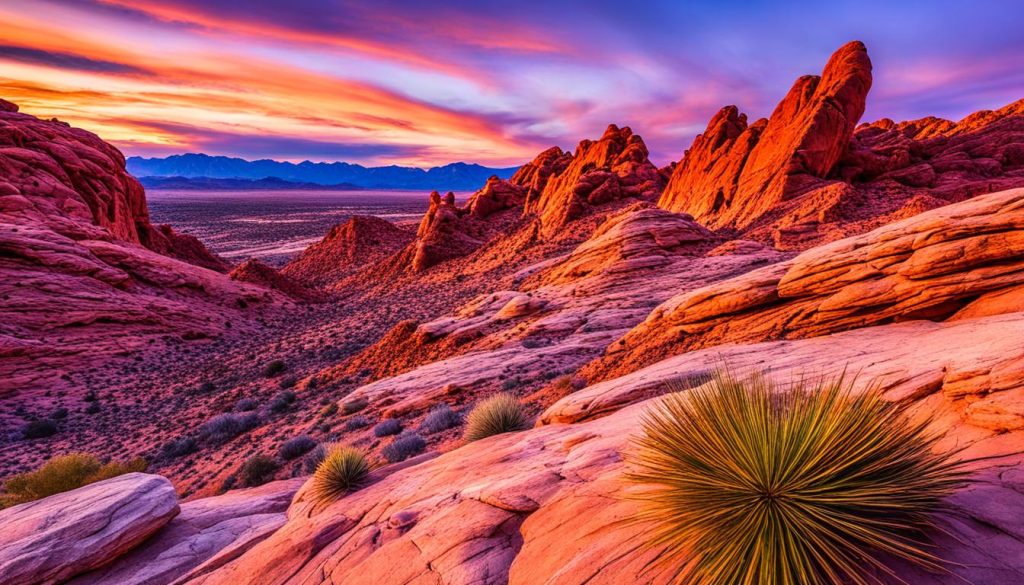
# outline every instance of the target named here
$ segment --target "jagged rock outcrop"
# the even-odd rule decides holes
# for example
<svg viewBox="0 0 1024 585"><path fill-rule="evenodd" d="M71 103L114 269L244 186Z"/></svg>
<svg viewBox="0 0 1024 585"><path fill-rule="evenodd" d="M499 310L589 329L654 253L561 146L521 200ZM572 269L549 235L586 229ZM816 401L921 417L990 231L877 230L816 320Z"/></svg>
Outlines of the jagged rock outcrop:
<svg viewBox="0 0 1024 585"><path fill-rule="evenodd" d="M0 510L0 582L23 585L61 583L76 575L101 567L125 553L167 524L179 511L176 494L170 481L160 476L137 473L130 473L39 500Z"/></svg>
<svg viewBox="0 0 1024 585"><path fill-rule="evenodd" d="M630 197L653 200L661 193L665 180L659 171L648 159L648 151L641 137L632 133L629 127L619 128L612 124L598 141L585 140L580 142L571 161L561 172L551 174L545 185L526 201L524 213L538 216L546 233L551 233L585 213L588 207Z"/></svg>
<svg viewBox="0 0 1024 585"><path fill-rule="evenodd" d="M1009 293L1024 287L1024 188L981 196L941 208L866 233L813 248L792 259L673 297L655 309L644 322L609 347L606 355L583 371L589 379L602 379L631 371L665 357L699 348L735 342L803 338L896 321L918 319L945 320L962 311L972 315L990 314L993 307L1013 308L1016 296Z"/></svg>
<svg viewBox="0 0 1024 585"><path fill-rule="evenodd" d="M225 267L196 240L150 224L143 189L125 170L122 153L92 134L57 121L44 121L6 108L0 112L0 300L0 392L33 387L108 356L144 347L166 334L196 339L221 334L227 321L245 305L270 300L267 290L233 282L220 273L180 260L181 256L218 270ZM87 352L89 360L74 359Z"/></svg>
<svg viewBox="0 0 1024 585"><path fill-rule="evenodd" d="M303 478L268 483L256 488L231 491L223 495L195 500L181 504L179 514L142 544L103 567L72 579L70 585L165 585L209 573L234 559L281 527L286 519L286 512L293 497L303 483Z"/></svg>
<svg viewBox="0 0 1024 585"><path fill-rule="evenodd" d="M856 125L864 111L867 94L872 82L870 59L862 42L851 42L839 49L831 58L820 76L804 76L797 81L769 118L748 126L746 116L739 114L735 106L726 107L711 120L705 133L697 138L684 158L676 167L658 204L663 208L692 214L699 222L712 228L727 227L745 228L783 202L805 192L827 177L846 149Z"/></svg>
<svg viewBox="0 0 1024 585"><path fill-rule="evenodd" d="M281 273L308 285L324 287L334 283L363 267L379 261L397 252L412 241L414 235L409 231L398 227L386 220L372 216L355 215L345 222L334 226L322 240L308 247L296 258L288 263L281 269Z"/></svg>

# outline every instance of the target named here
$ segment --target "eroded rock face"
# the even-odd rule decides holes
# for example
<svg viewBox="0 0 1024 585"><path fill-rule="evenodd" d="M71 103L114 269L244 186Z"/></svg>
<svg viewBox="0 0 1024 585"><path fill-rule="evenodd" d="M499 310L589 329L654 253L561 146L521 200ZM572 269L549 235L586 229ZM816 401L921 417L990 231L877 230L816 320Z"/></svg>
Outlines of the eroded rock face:
<svg viewBox="0 0 1024 585"><path fill-rule="evenodd" d="M295 299L309 300L317 298L317 294L289 276L255 258L251 258L232 270L229 276L232 280L254 284L270 289L276 290Z"/></svg>
<svg viewBox="0 0 1024 585"><path fill-rule="evenodd" d="M846 149L856 125L864 111L866 97L872 81L870 60L862 42L851 42L838 50L831 58L820 76L804 76L799 79L767 120L761 120L748 127L746 118L733 106L726 107L711 120L706 131L696 139L683 160L676 167L658 205L669 210L690 213L701 223L710 227L746 227L784 201L804 192L829 174Z"/></svg>
<svg viewBox="0 0 1024 585"><path fill-rule="evenodd" d="M218 272L227 266L211 254L194 238L150 225L142 186L124 170L124 159L116 149L90 133L55 121L45 121L6 109L0 112L0 300L0 391L30 389L100 359L145 347L166 334L194 339L221 334L227 321L245 305L273 300L266 289L234 282Z"/></svg>
<svg viewBox="0 0 1024 585"><path fill-rule="evenodd" d="M648 151L641 137L632 133L629 127L619 128L613 124L609 126L602 137L597 141L585 140L578 145L571 161L561 172L551 174L543 188L526 201L524 213L538 215L545 231L550 233L586 212L588 207L630 197L652 200L658 196L664 186L664 178L659 171L648 159Z"/></svg>
<svg viewBox="0 0 1024 585"><path fill-rule="evenodd" d="M308 247L296 258L284 266L280 271L285 275L312 286L326 286L336 282L360 268L381 260L403 248L414 238L413 234L381 218L360 215L354 216L344 223L334 226L322 240Z"/></svg>
<svg viewBox="0 0 1024 585"><path fill-rule="evenodd" d="M620 340L610 345L605 356L585 369L589 378L600 379L631 371L665 357L694 349L731 342L810 337L844 330L910 319L944 320L963 310L969 315L993 314L994 310L1015 308L1017 295L1010 293L1024 284L1024 188L986 195L927 212L873 231L808 250L792 260L765 267L719 283L673 297L654 310L645 321Z"/></svg>
<svg viewBox="0 0 1024 585"><path fill-rule="evenodd" d="M139 473L131 473L0 511L0 582L26 585L60 583L74 576L105 565L127 552L168 523L179 511L174 487L164 477Z"/></svg>
<svg viewBox="0 0 1024 585"><path fill-rule="evenodd" d="M100 569L81 575L70 582L74 585L165 585L208 573L231 561L284 525L289 504L304 480L295 479L269 483L256 488L232 491L223 495L196 500L182 504L180 514L144 543Z"/></svg>

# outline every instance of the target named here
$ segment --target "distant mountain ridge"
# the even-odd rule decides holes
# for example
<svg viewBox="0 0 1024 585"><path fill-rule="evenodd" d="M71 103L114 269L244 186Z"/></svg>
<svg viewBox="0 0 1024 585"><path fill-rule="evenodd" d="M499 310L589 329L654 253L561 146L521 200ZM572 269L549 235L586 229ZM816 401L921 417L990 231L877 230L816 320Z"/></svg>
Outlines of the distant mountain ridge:
<svg viewBox="0 0 1024 585"><path fill-rule="evenodd" d="M460 162L428 169L394 166L370 167L342 162L311 162L293 163L265 159L250 161L243 159L194 153L158 158L128 157L127 164L128 171L137 177L169 177L260 180L271 178L321 185L349 184L357 187L383 189L466 190L475 190L482 186L490 176L509 178L519 167L495 168Z"/></svg>
<svg viewBox="0 0 1024 585"><path fill-rule="evenodd" d="M348 191L361 190L365 188L347 183L324 185L314 183L289 181L274 177L268 177L260 179L240 179L236 178L224 179L205 177L159 176L144 176L139 178L139 182L147 189L206 190L231 190L235 191L248 190L329 190Z"/></svg>

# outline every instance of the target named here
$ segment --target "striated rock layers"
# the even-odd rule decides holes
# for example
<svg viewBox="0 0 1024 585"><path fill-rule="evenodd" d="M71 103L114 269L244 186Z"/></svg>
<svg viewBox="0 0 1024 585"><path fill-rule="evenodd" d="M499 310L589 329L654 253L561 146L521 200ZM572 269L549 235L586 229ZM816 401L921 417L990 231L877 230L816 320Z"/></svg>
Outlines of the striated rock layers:
<svg viewBox="0 0 1024 585"><path fill-rule="evenodd" d="M733 106L725 107L711 120L705 133L697 137L684 159L676 167L658 204L665 209L690 213L701 223L713 228L728 227L745 228L786 200L805 192L829 174L846 149L856 125L864 111L868 91L871 85L871 63L864 44L852 41L838 50L831 58L820 76L804 76L797 81L767 120L760 120L748 126L746 117Z"/></svg>
<svg viewBox="0 0 1024 585"><path fill-rule="evenodd" d="M174 488L165 477L137 473L130 473L36 501L23 504L0 511L0 582L25 585L61 583L78 574L103 566L139 544L170 521L179 511Z"/></svg>
<svg viewBox="0 0 1024 585"><path fill-rule="evenodd" d="M92 134L57 121L44 121L15 111L15 106L6 103L0 110L0 300L0 391L31 387L106 355L121 354L144 346L167 334L192 339L220 334L231 314L244 305L269 299L267 290L234 282L218 271L227 267L196 240L150 224L143 190L137 181L126 173L122 153ZM74 358L87 351L91 360Z"/></svg>
<svg viewBox="0 0 1024 585"><path fill-rule="evenodd" d="M334 226L322 240L310 246L281 269L282 274L312 286L326 286L334 283L362 267L381 260L399 251L413 239L413 234L385 220L372 216L356 215L345 222Z"/></svg>
<svg viewBox="0 0 1024 585"><path fill-rule="evenodd" d="M812 337L835 332L897 321L924 319L936 321L1024 310L1024 188L985 195L921 214L867 233L810 249L791 260L778 263L703 288L679 294L658 306L641 324L607 348L606 355L583 370L589 379L602 379L633 371L664 357L724 343Z"/></svg>

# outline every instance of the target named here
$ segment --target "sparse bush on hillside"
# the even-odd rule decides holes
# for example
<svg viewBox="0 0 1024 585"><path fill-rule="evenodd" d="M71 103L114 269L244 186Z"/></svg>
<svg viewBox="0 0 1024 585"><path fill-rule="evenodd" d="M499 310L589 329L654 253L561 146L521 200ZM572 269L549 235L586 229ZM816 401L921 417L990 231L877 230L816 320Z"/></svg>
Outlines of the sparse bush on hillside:
<svg viewBox="0 0 1024 585"><path fill-rule="evenodd" d="M299 379L295 376L286 376L280 380L279 384L279 388L284 389L293 388L297 383Z"/></svg>
<svg viewBox="0 0 1024 585"><path fill-rule="evenodd" d="M465 441L476 441L493 435L524 430L529 427L529 421L520 403L513 395L501 393L484 400L476 405L466 418Z"/></svg>
<svg viewBox="0 0 1024 585"><path fill-rule="evenodd" d="M345 421L344 430L348 431L352 431L364 428L371 424L371 420L367 417L360 415L351 418Z"/></svg>
<svg viewBox="0 0 1024 585"><path fill-rule="evenodd" d="M313 497L318 503L326 504L360 487L364 484L371 470L369 462L364 452L354 447L335 445L327 445L325 449L325 456L319 464L314 473L310 490Z"/></svg>
<svg viewBox="0 0 1024 585"><path fill-rule="evenodd" d="M271 457L264 455L255 455L244 462L239 469L239 475L245 487L254 487L263 484L270 480L278 468L277 462Z"/></svg>
<svg viewBox="0 0 1024 585"><path fill-rule="evenodd" d="M223 414L213 417L201 426L199 430L199 436L202 441L214 445L218 445L226 442L241 434L254 428L259 424L258 416L252 412L244 415L234 414Z"/></svg>
<svg viewBox="0 0 1024 585"><path fill-rule="evenodd" d="M502 383L502 392L511 392L518 388L522 383L521 379L515 378L511 378L506 380Z"/></svg>
<svg viewBox="0 0 1024 585"><path fill-rule="evenodd" d="M28 423L23 427L22 434L23 438L28 439L32 439L43 438L52 436L58 432L57 424L51 420L47 419L38 419Z"/></svg>
<svg viewBox="0 0 1024 585"><path fill-rule="evenodd" d="M165 444L162 448L162 454L168 458L175 458L190 454L196 451L198 447L196 440L191 437L186 437L174 440Z"/></svg>
<svg viewBox="0 0 1024 585"><path fill-rule="evenodd" d="M86 453L73 453L52 458L36 470L10 477L4 484L4 493L0 495L0 508L20 504L78 488L91 483L126 473L145 470L147 465L144 459L136 459L129 462L110 462L104 465L93 455Z"/></svg>
<svg viewBox="0 0 1024 585"><path fill-rule="evenodd" d="M361 411L366 408L369 404L368 400L364 398L359 398L344 402L342 409L346 415Z"/></svg>
<svg viewBox="0 0 1024 585"><path fill-rule="evenodd" d="M424 451L426 444L425 440L418 434L410 431L406 431L397 437L389 444L384 447L381 452L384 457L388 462L393 463L399 462Z"/></svg>
<svg viewBox="0 0 1024 585"><path fill-rule="evenodd" d="M281 374L286 370L285 362L279 359L275 359L267 363L262 370L262 375L267 378L271 378Z"/></svg>
<svg viewBox="0 0 1024 585"><path fill-rule="evenodd" d="M88 406L83 410L87 414L95 414L101 411L101 407L99 402L90 402Z"/></svg>
<svg viewBox="0 0 1024 585"><path fill-rule="evenodd" d="M59 407L50 413L48 417L53 420L61 420L66 418L68 414L67 408Z"/></svg>
<svg viewBox="0 0 1024 585"><path fill-rule="evenodd" d="M279 450L279 454L282 459L289 460L294 459L305 454L317 446L317 442L307 435L300 435L289 440L282 444Z"/></svg>
<svg viewBox="0 0 1024 585"><path fill-rule="evenodd" d="M239 400L236 404L234 408L235 411L242 412L255 411L258 407L258 402L251 398L244 398Z"/></svg>
<svg viewBox="0 0 1024 585"><path fill-rule="evenodd" d="M887 574L886 557L910 561L935 572L943 569L925 540L941 502L966 480L963 464L937 449L938 437L928 432L928 418L909 420L903 406L887 402L874 390L855 395L842 379L781 387L759 376L742 381L720 372L708 385L667 395L645 415L634 453L628 457L632 469L627 478L641 486L639 519L649 530L649 541L678 581L709 584L760 583L772 584L841 582L862 585L882 582L868 573Z"/></svg>
<svg viewBox="0 0 1024 585"><path fill-rule="evenodd" d="M379 437L391 436L400 433L402 429L402 425L400 421L396 419L386 419L375 426L373 430L374 436Z"/></svg>
<svg viewBox="0 0 1024 585"><path fill-rule="evenodd" d="M213 392L217 388L212 381L204 381L197 389L198 394L208 394Z"/></svg>
<svg viewBox="0 0 1024 585"><path fill-rule="evenodd" d="M269 408L273 413L282 413L287 411L295 401L297 397L295 393L291 391L284 391L279 393L270 401Z"/></svg>
<svg viewBox="0 0 1024 585"><path fill-rule="evenodd" d="M320 412L320 417L325 418L330 417L336 414L339 410L338 403L332 402L322 408Z"/></svg>
<svg viewBox="0 0 1024 585"><path fill-rule="evenodd" d="M462 423L460 416L456 413L446 404L442 404L432 409L424 418L420 427L426 434L434 434L457 426Z"/></svg>
<svg viewBox="0 0 1024 585"><path fill-rule="evenodd" d="M303 468L306 473L313 473L319 465L324 459L327 453L327 447L323 444L319 444L303 458Z"/></svg>

